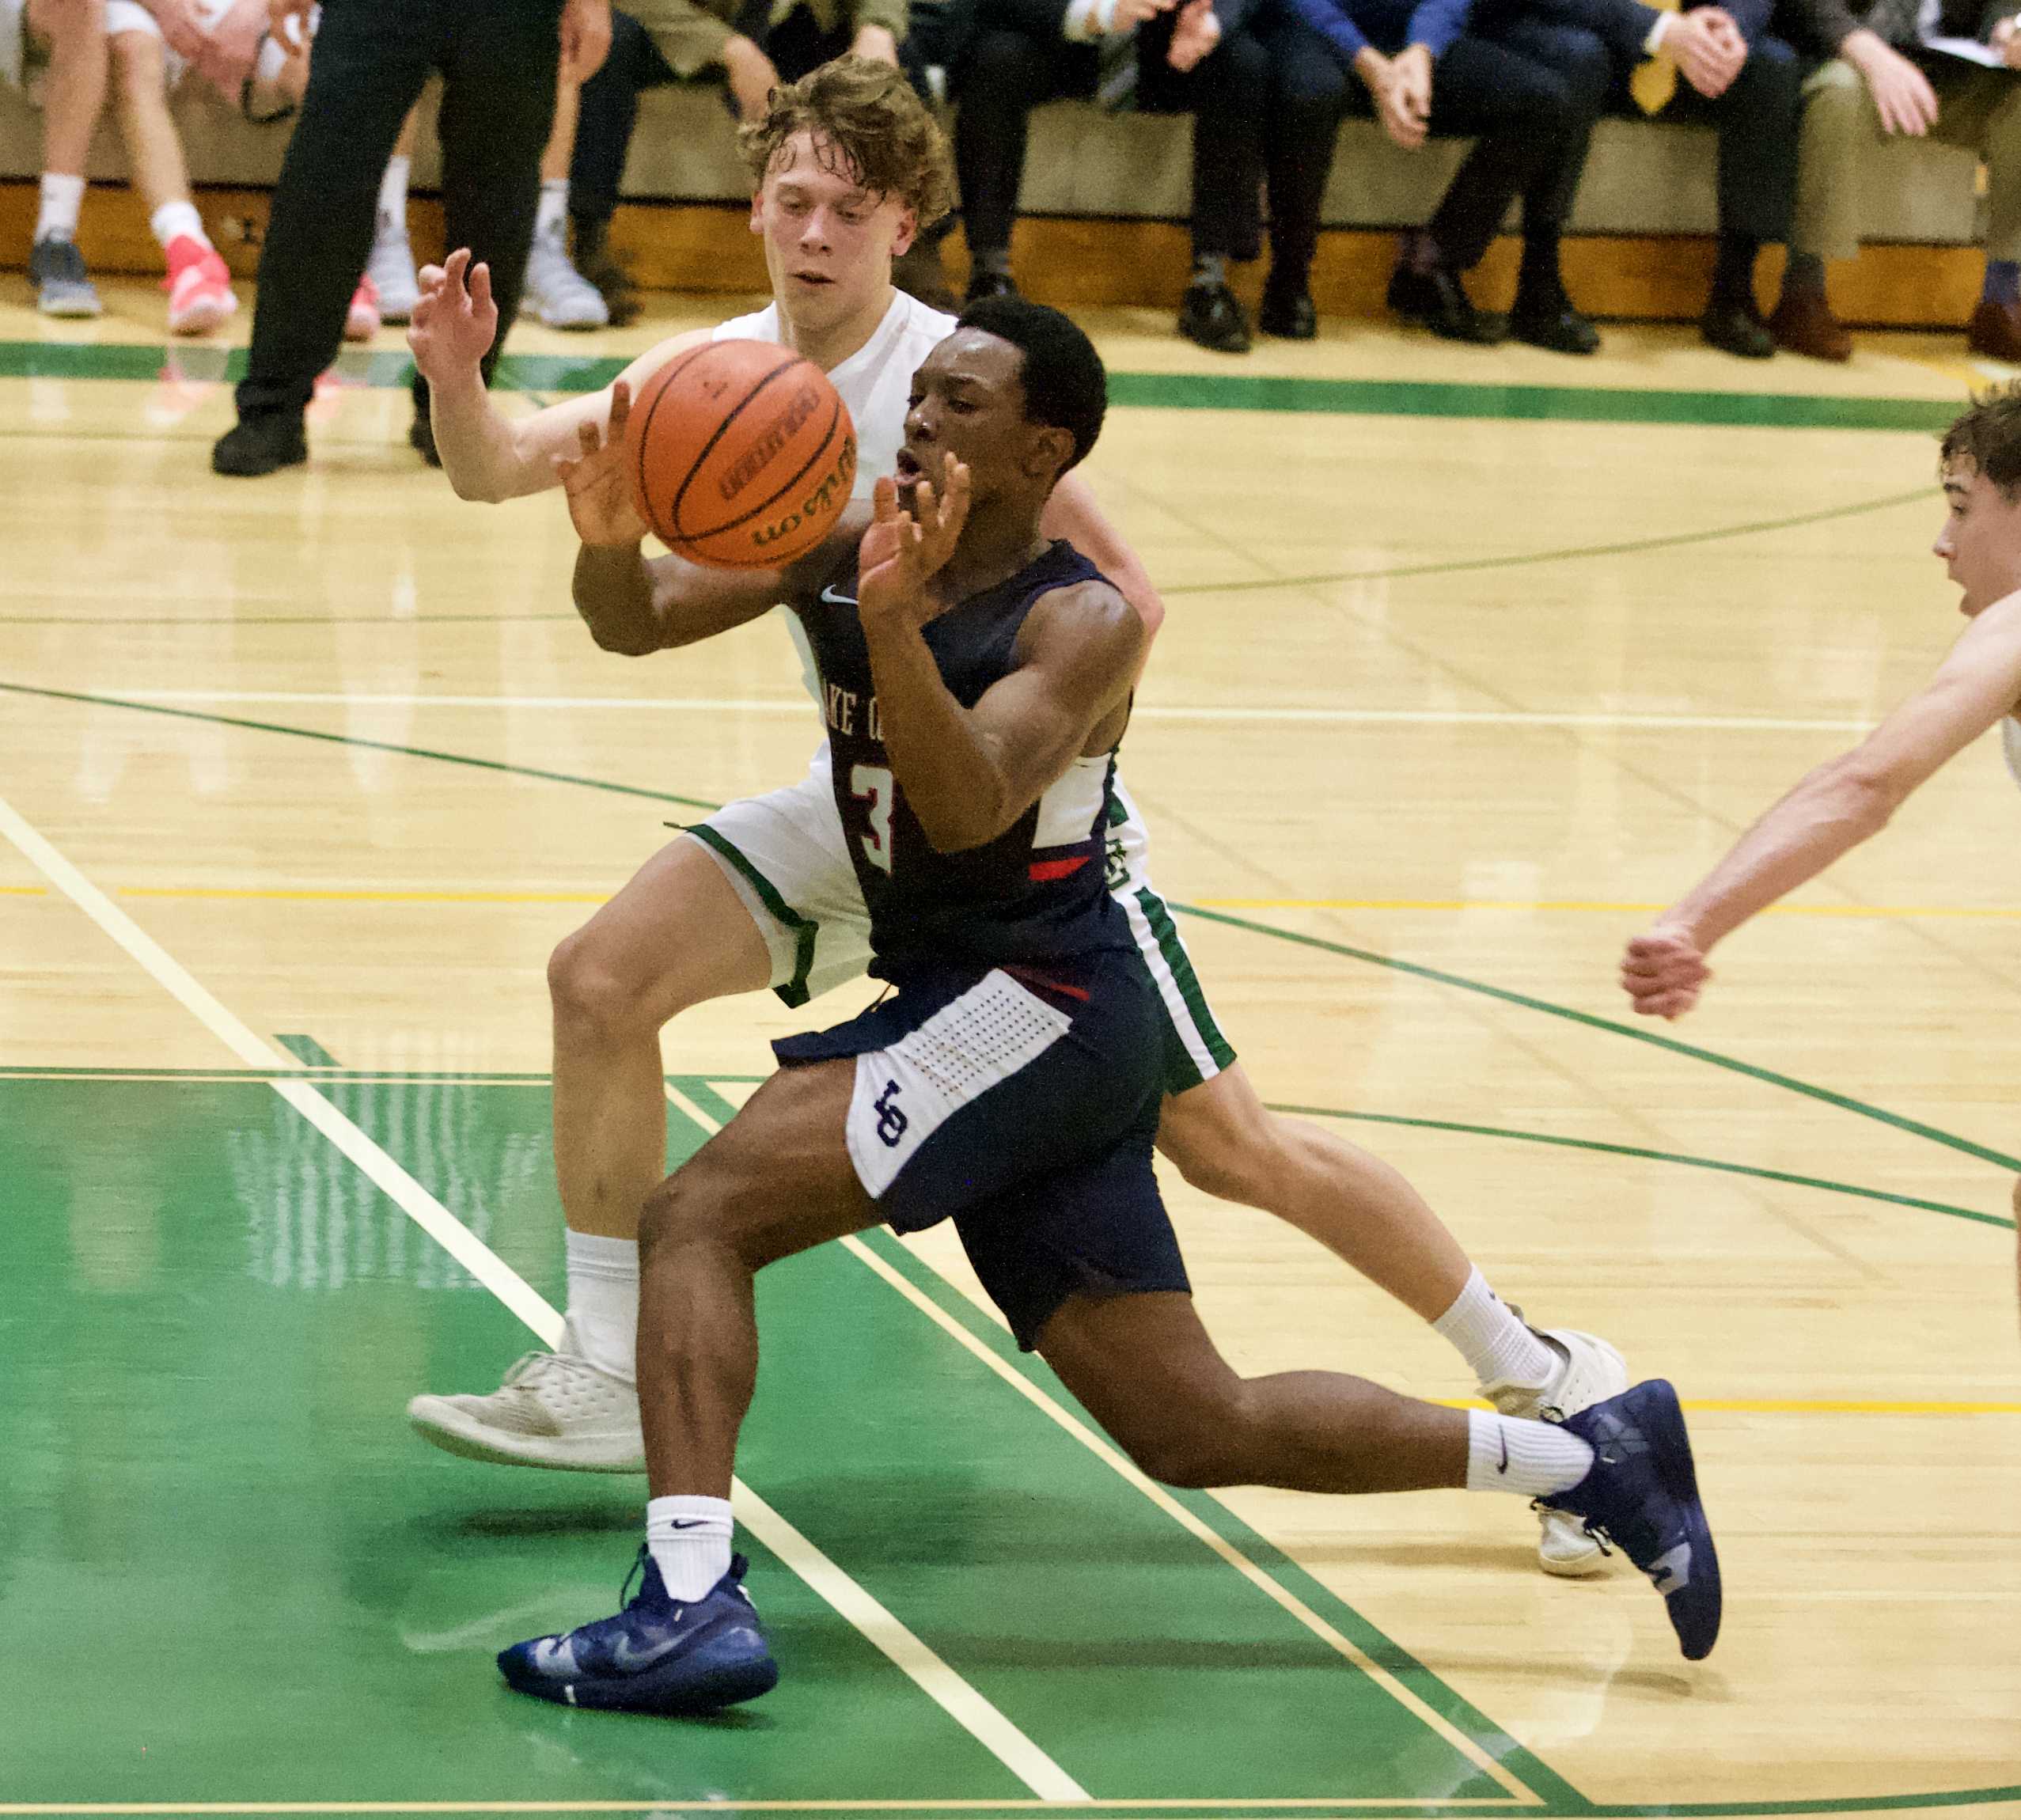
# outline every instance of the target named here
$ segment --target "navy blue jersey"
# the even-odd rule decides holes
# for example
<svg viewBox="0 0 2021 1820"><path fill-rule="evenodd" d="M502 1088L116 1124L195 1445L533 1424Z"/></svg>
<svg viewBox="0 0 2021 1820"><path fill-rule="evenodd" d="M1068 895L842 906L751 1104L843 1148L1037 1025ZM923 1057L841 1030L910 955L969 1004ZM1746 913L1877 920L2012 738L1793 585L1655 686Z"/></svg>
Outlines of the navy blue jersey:
<svg viewBox="0 0 2021 1820"><path fill-rule="evenodd" d="M837 808L870 916L874 975L893 980L923 966L1041 961L1131 946L1128 923L1105 890L1104 843L1113 754L1079 758L1004 833L984 845L949 854L935 851L895 781L881 736L870 661L856 605L854 555L799 612L819 670ZM972 707L994 684L1018 667L1014 646L1031 607L1048 592L1099 578L1099 571L1067 542L1056 541L1018 574L938 616L922 629L946 687L963 707Z"/></svg>

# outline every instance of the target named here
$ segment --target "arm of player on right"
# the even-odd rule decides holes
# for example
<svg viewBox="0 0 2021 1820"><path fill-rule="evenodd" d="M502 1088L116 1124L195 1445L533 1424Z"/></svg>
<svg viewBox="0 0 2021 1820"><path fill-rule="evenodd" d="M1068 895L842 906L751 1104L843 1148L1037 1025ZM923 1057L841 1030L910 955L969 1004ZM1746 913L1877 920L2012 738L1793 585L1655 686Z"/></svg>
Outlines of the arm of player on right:
<svg viewBox="0 0 2021 1820"><path fill-rule="evenodd" d="M586 423L601 429L609 419L610 388L542 409L524 419L511 419L499 410L483 381L482 362L496 334L498 316L487 266L472 263L468 248L451 252L442 267L424 267L408 336L418 370L430 385L430 422L445 472L461 499L494 503L539 492L556 485L555 463L579 453L578 430ZM620 377L633 389L673 355L707 338L707 331L693 331L664 340L631 362Z"/></svg>
<svg viewBox="0 0 2021 1820"><path fill-rule="evenodd" d="M1144 657L1147 661L1150 643L1166 616L1166 606L1136 552L1102 511L1090 487L1079 473L1068 473L1056 483L1041 520L1041 530L1047 537L1064 538L1097 566L1139 614L1145 630Z"/></svg>
<svg viewBox="0 0 2021 1820"><path fill-rule="evenodd" d="M1989 606L1967 626L1927 687L1894 710L1860 745L1815 768L1750 827L1709 874L1626 947L1620 979L1637 1013L1672 1019L1690 1010L1711 975L1704 957L1724 936L1883 828L1902 802L1948 760L2021 704L2021 593Z"/></svg>

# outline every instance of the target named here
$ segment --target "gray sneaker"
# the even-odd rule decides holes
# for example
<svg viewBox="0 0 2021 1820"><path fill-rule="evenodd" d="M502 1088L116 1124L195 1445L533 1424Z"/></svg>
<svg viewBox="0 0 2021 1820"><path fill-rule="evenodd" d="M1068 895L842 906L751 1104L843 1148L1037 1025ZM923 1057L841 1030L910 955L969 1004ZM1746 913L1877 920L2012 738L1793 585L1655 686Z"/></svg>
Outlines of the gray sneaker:
<svg viewBox="0 0 2021 1820"><path fill-rule="evenodd" d="M407 323L419 299L418 282L413 256L404 225L382 214L377 218L374 240L365 272L377 290L378 313L383 323Z"/></svg>
<svg viewBox="0 0 2021 1820"><path fill-rule="evenodd" d="M35 241L30 255L29 278L36 291L37 310L47 316L69 318L97 317L103 308L80 252L73 241L53 236Z"/></svg>
<svg viewBox="0 0 2021 1820"><path fill-rule="evenodd" d="M571 263L560 230L552 229L536 236L529 254L523 288L527 304L546 325L559 329L584 330L603 328L609 322L609 308L602 295Z"/></svg>

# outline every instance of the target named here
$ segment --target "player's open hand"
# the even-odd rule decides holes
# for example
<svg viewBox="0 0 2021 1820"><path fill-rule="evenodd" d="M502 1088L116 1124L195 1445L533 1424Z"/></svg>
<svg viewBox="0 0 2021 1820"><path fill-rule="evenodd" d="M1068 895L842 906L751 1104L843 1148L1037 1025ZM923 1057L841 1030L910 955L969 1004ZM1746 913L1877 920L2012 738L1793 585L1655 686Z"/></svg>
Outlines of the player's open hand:
<svg viewBox="0 0 2021 1820"><path fill-rule="evenodd" d="M472 264L469 248L450 252L443 266L426 265L418 275L419 299L411 313L407 338L419 372L432 385L449 384L476 377L496 335L499 317L487 264Z"/></svg>
<svg viewBox="0 0 2021 1820"><path fill-rule="evenodd" d="M889 476L880 476L874 491L873 520L865 533L859 550L859 600L860 613L866 622L881 616L922 619L925 582L950 559L969 512L970 478L967 467L950 453L944 456L939 487L923 477L916 485L911 512L899 503L896 483Z"/></svg>
<svg viewBox="0 0 2021 1820"><path fill-rule="evenodd" d="M1676 925L1659 924L1648 933L1629 941L1621 965L1620 980L1637 1014L1673 1020L1690 1010L1712 975L1693 938Z"/></svg>
<svg viewBox="0 0 2021 1820"><path fill-rule="evenodd" d="M636 510L624 458L624 443L631 401L628 383L620 379L612 384L608 431L591 420L578 426L579 457L573 461L556 457L554 468L565 491L572 522L583 544L622 548L641 543L649 529Z"/></svg>

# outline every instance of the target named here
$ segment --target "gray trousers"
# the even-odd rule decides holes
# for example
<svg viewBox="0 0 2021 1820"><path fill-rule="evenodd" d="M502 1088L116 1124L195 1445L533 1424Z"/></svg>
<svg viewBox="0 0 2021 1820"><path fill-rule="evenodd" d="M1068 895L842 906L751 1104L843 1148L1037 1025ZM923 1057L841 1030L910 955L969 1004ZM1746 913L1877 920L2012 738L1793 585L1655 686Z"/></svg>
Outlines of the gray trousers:
<svg viewBox="0 0 2021 1820"><path fill-rule="evenodd" d="M1837 261L1856 257L1860 248L1860 185L1863 157L1886 137L1870 91L1857 70L1835 59L1815 70L1803 82L1795 216L1789 245L1792 252ZM1933 59L1922 66L1939 97L1939 117L1929 135L1939 142L1974 150L1988 168L1990 218L1986 248L1989 259L2021 260L2021 71L1976 68L1953 60Z"/></svg>

